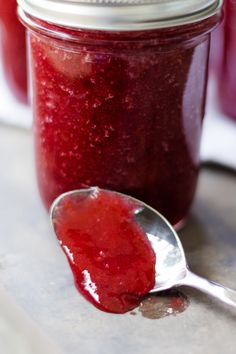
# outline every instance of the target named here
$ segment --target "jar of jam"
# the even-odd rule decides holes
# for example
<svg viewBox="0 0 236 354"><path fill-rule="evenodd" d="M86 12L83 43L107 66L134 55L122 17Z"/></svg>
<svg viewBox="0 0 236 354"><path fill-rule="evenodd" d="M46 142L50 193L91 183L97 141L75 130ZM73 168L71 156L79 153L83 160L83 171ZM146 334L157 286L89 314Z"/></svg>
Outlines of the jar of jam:
<svg viewBox="0 0 236 354"><path fill-rule="evenodd" d="M27 86L26 63L26 50L25 29L19 21L17 17L17 4L16 0L0 0L0 14L1 44L0 42L1 50L1 59L3 66L6 81L12 92L14 96L21 102L26 103L27 101Z"/></svg>
<svg viewBox="0 0 236 354"><path fill-rule="evenodd" d="M221 61L222 61L223 41L224 29L223 31L224 23L224 15L221 17L223 18L219 26L216 27L211 34L210 56L209 65L209 75L214 78L217 74L222 64ZM225 1L222 10L223 14L224 13L224 9Z"/></svg>
<svg viewBox="0 0 236 354"><path fill-rule="evenodd" d="M225 0L224 7L224 20L222 24L219 28L216 33L217 36L213 37L213 49L218 48L218 51L214 51L215 56L214 61L218 63L215 72L217 85L217 89L218 101L221 109L223 113L232 118L236 120L236 0Z"/></svg>
<svg viewBox="0 0 236 354"><path fill-rule="evenodd" d="M194 196L199 168L199 147L205 102L210 33L220 19L221 1L215 0L142 0L132 1L126 0L76 1L56 0L18 0L20 18L28 29L29 35L30 68L33 92L34 126L36 161L39 189L45 205L48 209L55 198L64 191L95 186L122 192L140 199L159 210L174 224L184 219Z"/></svg>

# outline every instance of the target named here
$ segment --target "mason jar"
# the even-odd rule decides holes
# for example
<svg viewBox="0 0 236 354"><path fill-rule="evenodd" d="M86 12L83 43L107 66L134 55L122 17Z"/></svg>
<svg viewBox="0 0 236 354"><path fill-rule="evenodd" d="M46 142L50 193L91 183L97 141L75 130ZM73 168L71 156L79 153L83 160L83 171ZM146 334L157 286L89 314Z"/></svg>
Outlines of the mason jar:
<svg viewBox="0 0 236 354"><path fill-rule="evenodd" d="M215 0L125 0L75 1L59 0L18 0L20 17L28 31L28 39L34 118L35 151L38 183L42 199L47 209L58 195L69 190L94 186L122 192L142 200L162 213L175 225L185 218L194 196L199 168L199 149L205 104L210 33L220 20L221 1Z"/></svg>
<svg viewBox="0 0 236 354"><path fill-rule="evenodd" d="M17 17L17 4L16 0L0 0L0 30L1 34L0 39L0 50L1 56L0 60L3 66L3 70L5 77L5 81L10 89L12 96L20 102L27 103L27 84L26 61L26 53L25 30Z"/></svg>
<svg viewBox="0 0 236 354"><path fill-rule="evenodd" d="M218 63L218 66L216 67L215 74L217 86L217 100L219 104L221 111L226 115L236 120L236 0L225 0L224 5L224 19L223 24L219 28L217 32L218 35L213 43L213 46L220 49L215 54L215 59Z"/></svg>

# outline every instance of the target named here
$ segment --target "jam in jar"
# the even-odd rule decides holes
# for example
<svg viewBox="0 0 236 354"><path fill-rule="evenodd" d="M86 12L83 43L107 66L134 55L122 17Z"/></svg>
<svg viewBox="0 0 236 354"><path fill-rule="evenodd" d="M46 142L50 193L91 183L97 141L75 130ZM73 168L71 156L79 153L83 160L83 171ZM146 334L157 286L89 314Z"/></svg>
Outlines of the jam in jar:
<svg viewBox="0 0 236 354"><path fill-rule="evenodd" d="M236 99L235 101L236 93L236 34L236 2L233 0L225 0L224 7L224 20L222 24L219 28L216 33L218 37L213 38L213 48L220 48L215 54L215 60L218 64L215 71L216 76L218 101L221 109L223 113L232 118L236 120Z"/></svg>
<svg viewBox="0 0 236 354"><path fill-rule="evenodd" d="M5 76L6 76L6 80L14 96L21 102L26 103L27 101L27 91L26 56L26 50L25 29L19 21L17 17L17 5L16 0L0 0L0 17L1 39L1 53Z"/></svg>
<svg viewBox="0 0 236 354"><path fill-rule="evenodd" d="M19 0L21 20L28 27L31 80L33 96L35 151L39 191L47 209L56 197L66 191L94 186L122 192L142 200L157 209L175 224L185 218L194 196L199 168L199 148L205 105L210 32L219 21L221 4L216 0L194 1L178 0L179 6L177 10L174 0L150 2L141 0L132 5L122 2L83 3L79 1L68 2L59 0L36 1Z"/></svg>

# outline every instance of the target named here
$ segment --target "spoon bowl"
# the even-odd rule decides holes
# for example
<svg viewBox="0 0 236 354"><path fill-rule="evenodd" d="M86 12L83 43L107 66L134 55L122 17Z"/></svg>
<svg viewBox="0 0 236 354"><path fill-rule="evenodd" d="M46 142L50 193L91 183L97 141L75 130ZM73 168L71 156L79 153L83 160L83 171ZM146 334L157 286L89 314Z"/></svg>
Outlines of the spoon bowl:
<svg viewBox="0 0 236 354"><path fill-rule="evenodd" d="M141 227L145 233L156 255L155 274L155 286L149 293L154 293L184 285L196 288L207 294L212 296L231 306L236 307L236 291L230 289L203 278L195 274L190 271L186 261L185 253L180 240L176 232L169 222L156 210L139 200L127 195L117 192L112 192L126 199L134 202L137 207L134 213L134 217L136 221ZM61 195L52 203L50 213L52 223L61 202L67 197L71 197L77 202L81 201L85 198L94 197L98 191L108 191L95 187L91 187L93 188L76 190L65 193Z"/></svg>
<svg viewBox="0 0 236 354"><path fill-rule="evenodd" d="M145 232L156 255L156 263L155 267L156 271L155 280L155 287L151 292L161 291L175 287L176 282L180 281L186 277L187 265L184 251L181 243L175 231L167 220L159 213L146 204L140 203L141 208L135 214L135 219Z"/></svg>

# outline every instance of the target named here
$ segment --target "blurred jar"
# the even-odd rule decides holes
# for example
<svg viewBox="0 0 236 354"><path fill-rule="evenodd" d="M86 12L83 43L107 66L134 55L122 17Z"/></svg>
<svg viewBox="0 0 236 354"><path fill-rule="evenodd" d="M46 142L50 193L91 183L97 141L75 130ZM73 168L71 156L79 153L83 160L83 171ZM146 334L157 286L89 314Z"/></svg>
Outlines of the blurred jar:
<svg viewBox="0 0 236 354"><path fill-rule="evenodd" d="M23 103L27 103L27 85L26 62L26 51L25 34L25 30L21 23L18 20L16 11L17 7L16 0L0 0L0 15L1 37L1 59L3 66L4 75L7 83L10 88L12 93L17 100Z"/></svg>
<svg viewBox="0 0 236 354"><path fill-rule="evenodd" d="M212 39L212 59L213 71L216 77L218 101L220 108L224 114L235 119L236 121L236 0L225 0L224 7L224 20L221 26L216 31Z"/></svg>
<svg viewBox="0 0 236 354"><path fill-rule="evenodd" d="M216 76L219 71L219 69L221 66L223 55L222 56L223 46L224 26L224 21L222 21L221 24L214 29L211 34L210 56L210 60L209 71L211 76Z"/></svg>

